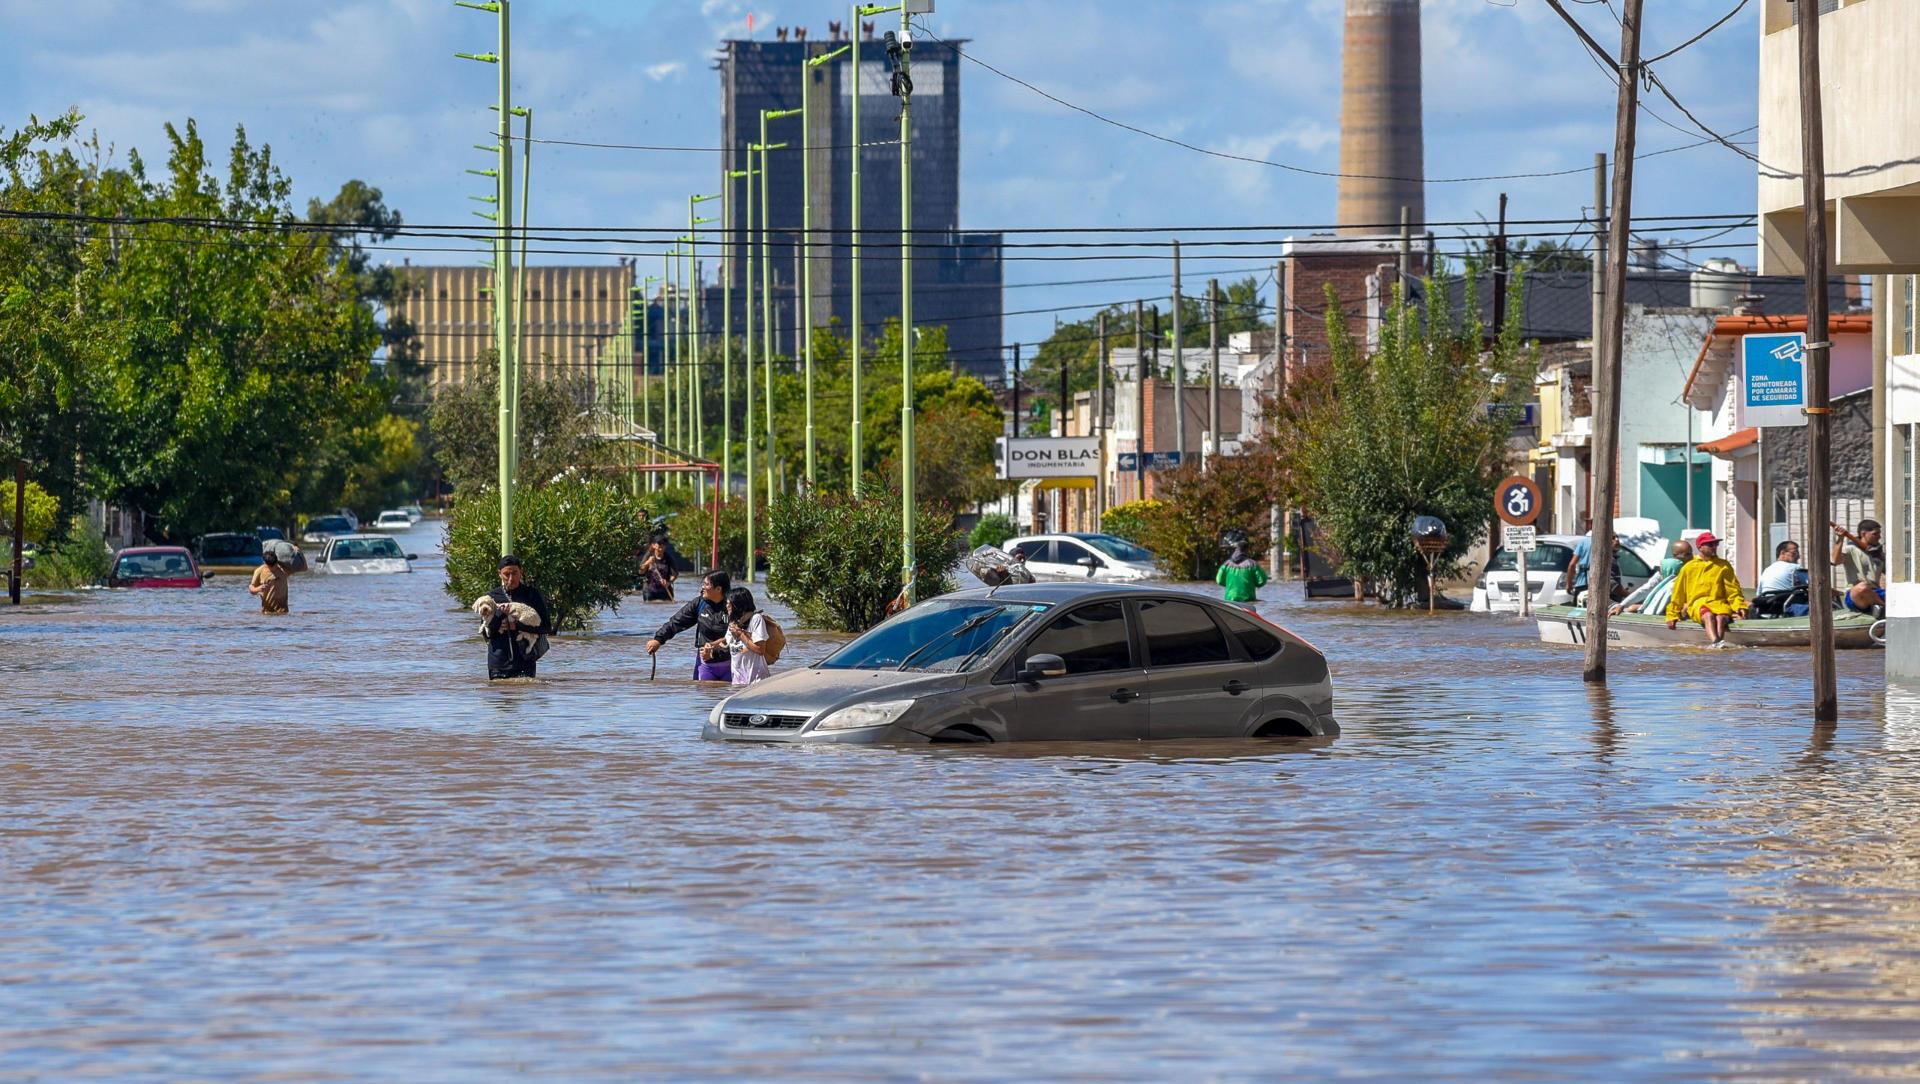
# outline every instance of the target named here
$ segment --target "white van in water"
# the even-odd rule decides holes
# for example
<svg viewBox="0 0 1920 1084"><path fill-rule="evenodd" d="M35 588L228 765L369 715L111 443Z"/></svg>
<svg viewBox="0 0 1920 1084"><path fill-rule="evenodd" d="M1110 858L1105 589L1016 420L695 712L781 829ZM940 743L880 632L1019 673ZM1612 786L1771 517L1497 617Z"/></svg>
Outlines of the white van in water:
<svg viewBox="0 0 1920 1084"><path fill-rule="evenodd" d="M410 561L417 559L417 555L404 553L395 539L382 535L355 534L335 537L329 540L313 565L313 571L336 574L373 574L406 573L411 571Z"/></svg>

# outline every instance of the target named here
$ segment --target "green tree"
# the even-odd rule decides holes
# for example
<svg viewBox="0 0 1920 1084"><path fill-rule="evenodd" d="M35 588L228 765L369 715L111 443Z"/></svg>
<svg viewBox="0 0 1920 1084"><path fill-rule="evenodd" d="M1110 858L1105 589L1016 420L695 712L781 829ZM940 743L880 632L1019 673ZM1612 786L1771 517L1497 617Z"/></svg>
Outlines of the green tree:
<svg viewBox="0 0 1920 1084"><path fill-rule="evenodd" d="M902 529L900 493L878 488L858 499L839 494L789 495L777 500L770 517L767 542L769 592L790 603L805 626L858 633L882 620L886 606L903 590L900 544ZM944 592L960 557L957 532L951 517L939 506L923 503L918 510L915 545L922 597Z"/></svg>
<svg viewBox="0 0 1920 1084"><path fill-rule="evenodd" d="M577 377L563 376L553 380L522 383L518 410L519 478L521 485L536 485L580 468L590 468L615 462L618 454L598 440L591 417L584 410L589 397L585 381ZM495 487L498 477L498 379L494 353L489 348L480 353L475 377L465 383L442 388L435 396L429 414L433 452L445 478L462 494Z"/></svg>
<svg viewBox="0 0 1920 1084"><path fill-rule="evenodd" d="M1369 355L1351 338L1333 290L1327 290L1327 324L1331 348L1330 391L1300 418L1305 427L1302 456L1308 501L1347 574L1373 582L1383 601L1403 606L1424 594L1426 567L1409 542L1409 529L1415 516L1434 515L1446 523L1452 538L1435 566L1442 577L1457 574L1463 554L1486 533L1490 494L1506 467L1511 424L1491 406L1518 404L1531 392L1537 354L1521 342L1519 304L1509 305L1509 321L1487 350L1477 315L1463 321L1428 284L1427 296L1439 300L1424 313L1397 296L1382 325L1377 352Z"/></svg>
<svg viewBox="0 0 1920 1084"><path fill-rule="evenodd" d="M24 496L24 528L19 536L30 542L45 543L57 522L59 507L58 501L30 479L26 484ZM16 487L13 479L9 477L0 481L0 537L11 539L15 534L13 521L16 498ZM0 562L11 561L11 552L0 552Z"/></svg>
<svg viewBox="0 0 1920 1084"><path fill-rule="evenodd" d="M623 488L601 479L568 478L518 492L513 514L516 555L522 559L528 580L542 591L551 605L556 632L583 628L600 609L616 610L625 593L638 581L640 554L646 531L645 508ZM447 592L465 605L497 586L499 502L486 492L468 492L456 502L446 528Z"/></svg>

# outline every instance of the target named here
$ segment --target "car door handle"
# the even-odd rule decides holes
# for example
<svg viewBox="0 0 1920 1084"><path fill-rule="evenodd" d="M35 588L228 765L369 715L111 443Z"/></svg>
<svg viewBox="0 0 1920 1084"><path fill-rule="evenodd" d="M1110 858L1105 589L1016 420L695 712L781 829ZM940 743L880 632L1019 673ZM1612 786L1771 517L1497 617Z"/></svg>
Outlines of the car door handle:
<svg viewBox="0 0 1920 1084"><path fill-rule="evenodd" d="M1115 701L1123 703L1139 699L1142 694L1128 689L1123 688L1114 691L1110 694L1110 698Z"/></svg>
<svg viewBox="0 0 1920 1084"><path fill-rule="evenodd" d="M1229 681L1222 686L1223 690L1235 696L1250 690L1252 687L1236 679Z"/></svg>

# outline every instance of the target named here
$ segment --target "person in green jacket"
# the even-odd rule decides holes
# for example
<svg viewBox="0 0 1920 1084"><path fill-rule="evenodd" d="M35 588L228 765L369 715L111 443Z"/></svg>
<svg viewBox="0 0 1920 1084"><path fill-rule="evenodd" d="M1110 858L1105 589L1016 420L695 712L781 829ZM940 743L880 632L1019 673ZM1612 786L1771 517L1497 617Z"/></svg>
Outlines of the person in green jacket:
<svg viewBox="0 0 1920 1084"><path fill-rule="evenodd" d="M1221 565L1216 575L1216 583L1224 587L1224 601L1250 606L1257 600L1257 589L1267 582L1267 575L1259 564L1248 558L1243 547L1236 545L1227 561Z"/></svg>

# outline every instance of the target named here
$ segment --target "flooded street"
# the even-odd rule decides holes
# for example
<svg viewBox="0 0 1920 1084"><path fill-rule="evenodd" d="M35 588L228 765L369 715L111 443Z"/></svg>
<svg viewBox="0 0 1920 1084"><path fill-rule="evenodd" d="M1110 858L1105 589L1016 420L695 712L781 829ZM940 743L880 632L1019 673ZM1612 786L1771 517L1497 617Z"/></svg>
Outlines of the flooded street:
<svg viewBox="0 0 1920 1084"><path fill-rule="evenodd" d="M474 619L446 595L432 522L400 537L423 558L413 576L294 578L291 618L264 618L236 575L197 591L92 592L0 612L0 1080L333 1079L1231 1080L1348 1075L1391 1079L1796 1080L1920 1076L1920 699L1881 691L1879 653L1841 653L1842 725L1822 735L1806 724L1806 657L1762 650L1616 653L1611 691L1583 687L1575 649L1544 646L1515 618L1406 616L1301 602L1292 587L1261 607L1330 656L1343 737L1329 742L898 748L726 746L699 739L700 722L723 690L692 685L688 639L666 646L654 684L641 645L668 608L631 603L584 636L557 639L537 684L488 685ZM834 640L797 632L782 667L820 658Z"/></svg>

